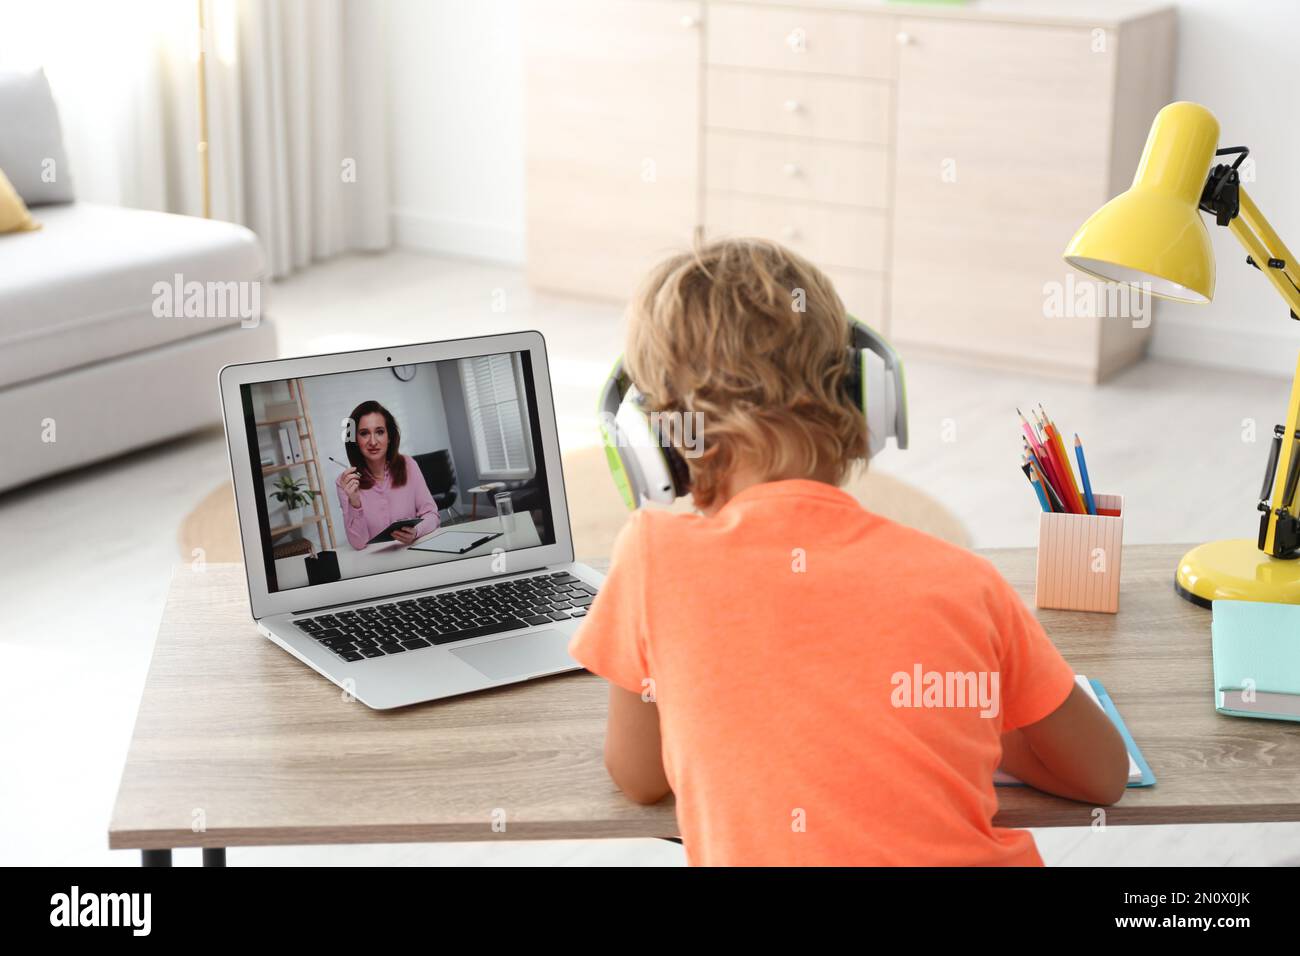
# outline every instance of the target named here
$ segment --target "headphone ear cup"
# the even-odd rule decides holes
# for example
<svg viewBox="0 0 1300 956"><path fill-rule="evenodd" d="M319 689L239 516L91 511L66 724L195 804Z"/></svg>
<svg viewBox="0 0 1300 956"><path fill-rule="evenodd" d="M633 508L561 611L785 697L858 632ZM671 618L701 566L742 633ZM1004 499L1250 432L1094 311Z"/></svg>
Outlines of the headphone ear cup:
<svg viewBox="0 0 1300 956"><path fill-rule="evenodd" d="M638 494L634 484L634 480L629 471L628 464L621 453L622 441L617 424L612 419L601 428L607 466L621 498L628 509L633 511L637 506Z"/></svg>
<svg viewBox="0 0 1300 956"><path fill-rule="evenodd" d="M849 374L844 376L844 392L863 415L867 415L867 382L866 377L862 372L862 349L849 348Z"/></svg>
<svg viewBox="0 0 1300 956"><path fill-rule="evenodd" d="M661 445L659 437L648 416L633 403L625 402L619 407L615 420L617 431L617 453L625 472L634 508L646 501L669 504L679 495L683 478L689 484L689 472L679 457L674 461L675 454L672 449Z"/></svg>
<svg viewBox="0 0 1300 956"><path fill-rule="evenodd" d="M674 492L677 497L681 497L689 493L690 487L690 476L689 467L685 459L675 448L663 446L662 450L674 487Z"/></svg>
<svg viewBox="0 0 1300 956"><path fill-rule="evenodd" d="M845 390L852 402L866 416L868 407L867 382L864 374L863 363L864 359L863 350L858 348L850 348L850 369L845 378L844 384Z"/></svg>
<svg viewBox="0 0 1300 956"><path fill-rule="evenodd" d="M850 315L851 345L854 355L854 392L868 422L869 454L873 455L884 447L891 435L899 449L908 448L908 423L905 381L902 361L897 352L884 337Z"/></svg>
<svg viewBox="0 0 1300 956"><path fill-rule="evenodd" d="M891 426L895 419L896 412L892 376L889 372L882 357L870 350L861 350L859 355L862 385L862 405L868 428L868 455L873 456L883 449L892 431Z"/></svg>

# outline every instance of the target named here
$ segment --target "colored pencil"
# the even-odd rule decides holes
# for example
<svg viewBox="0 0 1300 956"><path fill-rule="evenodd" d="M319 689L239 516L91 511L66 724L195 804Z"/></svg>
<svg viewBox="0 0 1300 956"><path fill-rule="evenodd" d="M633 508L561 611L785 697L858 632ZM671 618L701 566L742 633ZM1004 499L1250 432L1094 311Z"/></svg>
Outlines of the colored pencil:
<svg viewBox="0 0 1300 956"><path fill-rule="evenodd" d="M1073 472L1060 431L1040 403L1039 409L1042 413L1045 434L1050 434L1050 438L1058 454L1065 466L1068 474L1075 488L1076 494L1079 492L1078 485L1074 478ZM1080 504L1082 499L1080 494Z"/></svg>
<svg viewBox="0 0 1300 956"><path fill-rule="evenodd" d="M1073 497L1070 493L1068 481L1065 477L1051 440L1047 440L1041 445L1038 460L1041 469L1049 484L1055 491L1063 506L1061 510L1066 513L1077 513Z"/></svg>
<svg viewBox="0 0 1300 956"><path fill-rule="evenodd" d="M1088 515L1108 515L1109 509L1099 508L1093 489L1083 446L1078 434L1074 433L1074 456L1072 461L1062 432L1046 411L1045 407L1040 403L1027 414L1016 408L1022 432L1022 470L1033 487L1043 509L1049 512ZM1074 471L1077 462L1078 478Z"/></svg>
<svg viewBox="0 0 1300 956"><path fill-rule="evenodd" d="M1052 511L1049 504L1042 487L1033 473L1030 473L1028 477L1031 484L1038 498L1043 511L1048 512Z"/></svg>
<svg viewBox="0 0 1300 956"><path fill-rule="evenodd" d="M1047 446L1059 479L1059 490L1063 499L1067 504L1071 513L1084 513L1084 508L1080 497L1074 484L1072 471L1057 445L1058 439L1053 427L1049 425Z"/></svg>
<svg viewBox="0 0 1300 956"><path fill-rule="evenodd" d="M1032 449L1041 463L1046 456L1046 444L1036 416L1034 416L1033 425L1025 421L1021 414L1022 426L1025 431ZM1031 409L1031 416L1035 415Z"/></svg>
<svg viewBox="0 0 1300 956"><path fill-rule="evenodd" d="M1039 437L1035 451L1041 466L1059 491L1063 491L1054 458L1050 453L1050 443L1046 440L1042 423L1039 419L1037 413L1031 410L1031 415L1036 433Z"/></svg>
<svg viewBox="0 0 1300 956"><path fill-rule="evenodd" d="M1062 490L1068 499L1072 512L1082 514L1087 513L1082 496L1079 491L1074 475L1059 432L1040 404L1040 409L1043 413L1044 425L1044 432L1047 437L1046 443L1055 457L1055 462L1059 470L1059 476L1065 486Z"/></svg>
<svg viewBox="0 0 1300 956"><path fill-rule="evenodd" d="M1050 501L1052 511L1062 513L1067 510L1057 493L1043 471L1041 465L1030 450L1028 454L1028 464L1032 469Z"/></svg>
<svg viewBox="0 0 1300 956"><path fill-rule="evenodd" d="M1089 514L1096 515L1097 511L1083 448L1077 432L1074 436L1074 448L1082 481L1087 509Z"/></svg>
<svg viewBox="0 0 1300 956"><path fill-rule="evenodd" d="M1026 457L1023 462L1022 466L1022 470L1034 488L1039 498L1044 511L1051 512L1055 510L1046 495L1043 484L1038 477L1038 472L1035 465Z"/></svg>
<svg viewBox="0 0 1300 956"><path fill-rule="evenodd" d="M1035 433L1019 408L1016 411L1021 423L1022 429L1031 447L1035 448L1040 444Z"/></svg>

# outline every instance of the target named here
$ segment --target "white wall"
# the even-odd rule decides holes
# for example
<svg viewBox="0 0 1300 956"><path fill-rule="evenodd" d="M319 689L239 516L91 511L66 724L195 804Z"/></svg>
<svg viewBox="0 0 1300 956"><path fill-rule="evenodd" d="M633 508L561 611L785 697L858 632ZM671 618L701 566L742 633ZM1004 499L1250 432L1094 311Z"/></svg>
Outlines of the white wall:
<svg viewBox="0 0 1300 956"><path fill-rule="evenodd" d="M1292 0L1180 0L1175 97L1205 104L1217 116L1221 127L1221 146L1249 145L1257 179L1245 186L1292 252L1300 255L1300 127L1290 113L1300 82L1300 4ZM1152 354L1204 364L1254 369L1291 376L1300 346L1300 323L1289 318L1285 304L1265 277L1245 264L1245 252L1231 233L1207 220L1215 248L1217 275L1214 302L1203 306L1161 303L1154 324Z"/></svg>
<svg viewBox="0 0 1300 956"><path fill-rule="evenodd" d="M388 60L391 185L394 240L397 245L424 251L522 264L524 255L523 45L520 24L520 0L388 0L389 55Z"/></svg>
<svg viewBox="0 0 1300 956"><path fill-rule="evenodd" d="M522 264L524 224L523 89L520 8L522 0L389 0L390 57L387 65L390 92L394 234L398 245L440 253ZM1287 113L1300 84L1300 3L1295 0L1179 0L1176 97L1203 103L1219 116L1223 145L1248 145L1256 162L1257 181L1247 187L1292 251L1300 249L1300 126ZM1152 354L1168 358L1291 375L1300 345L1300 329L1265 278L1244 264L1244 252L1227 230L1210 224L1219 269L1215 301L1206 307L1165 303L1157 310Z"/></svg>

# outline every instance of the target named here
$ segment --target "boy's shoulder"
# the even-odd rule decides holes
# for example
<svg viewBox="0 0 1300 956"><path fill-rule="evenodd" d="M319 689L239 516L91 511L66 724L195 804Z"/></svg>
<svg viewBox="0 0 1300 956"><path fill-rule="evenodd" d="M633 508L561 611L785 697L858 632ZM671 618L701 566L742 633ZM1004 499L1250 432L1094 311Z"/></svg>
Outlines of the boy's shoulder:
<svg viewBox="0 0 1300 956"><path fill-rule="evenodd" d="M879 514L872 514L878 522L882 537L888 537L893 543L910 551L927 551L936 562L978 571L992 570L992 565L987 559L965 547L936 536L930 533Z"/></svg>
<svg viewBox="0 0 1300 956"><path fill-rule="evenodd" d="M630 514L618 537L641 550L649 547L652 542L670 541L682 535L689 535L693 529L700 527L700 523L708 520L701 514L690 512L671 511L658 508L638 508Z"/></svg>
<svg viewBox="0 0 1300 956"><path fill-rule="evenodd" d="M859 504L855 517L861 518L862 544L866 552L878 554L890 561L923 558L935 573L956 574L982 579L1001 577L990 561L966 548L867 509ZM694 537L701 541L726 523L718 516L708 517L697 513L641 508L631 514L626 533L644 547L673 542L689 543Z"/></svg>
<svg viewBox="0 0 1300 956"><path fill-rule="evenodd" d="M873 514L876 522L870 546L892 562L922 560L928 573L950 586L955 583L982 584L1001 581L1001 575L987 558L964 547L884 516Z"/></svg>
<svg viewBox="0 0 1300 956"><path fill-rule="evenodd" d="M1000 618L1014 611L1020 600L1011 585L985 556L861 507L861 523L847 521L833 529L837 547L844 548L846 532L859 538L849 543L850 550L861 545L857 553L842 557L834 565L847 575L864 580L887 582L887 590L901 599L919 601L925 606L980 608L991 617ZM735 574L736 560L746 562L743 577L752 581L766 562L750 563L761 557L754 551L767 529L752 524L742 543L729 541L728 528L734 528L735 516L711 516L654 509L639 509L633 512L615 547L615 559L636 567L645 579L666 587L685 574L697 583L705 576L726 569L728 575ZM800 537L806 553L817 546L812 538ZM788 548L788 538L771 538ZM733 550L732 543L740 543L740 551Z"/></svg>
<svg viewBox="0 0 1300 956"><path fill-rule="evenodd" d="M913 597L941 598L944 606L959 605L971 608L980 608L993 619L1003 620L1023 609L1023 601L1010 583L987 557L919 530L888 519L881 519L886 522L893 539L887 549L891 563L914 562L919 570L912 593Z"/></svg>

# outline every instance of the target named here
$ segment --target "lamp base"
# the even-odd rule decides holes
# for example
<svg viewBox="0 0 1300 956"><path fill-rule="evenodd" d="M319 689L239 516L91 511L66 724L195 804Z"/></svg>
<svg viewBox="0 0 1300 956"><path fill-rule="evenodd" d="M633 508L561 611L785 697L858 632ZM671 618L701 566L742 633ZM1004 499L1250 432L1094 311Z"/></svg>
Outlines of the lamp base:
<svg viewBox="0 0 1300 956"><path fill-rule="evenodd" d="M1300 604L1300 560L1286 560L1275 558L1262 552L1255 539L1231 539L1211 542L1197 546L1182 557L1176 573L1175 588L1179 595L1200 606L1209 608L1214 600L1221 599Z"/></svg>

